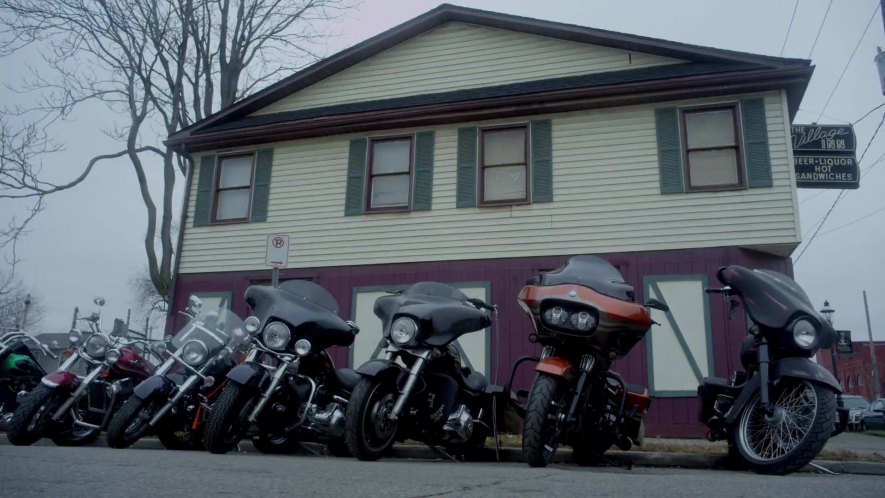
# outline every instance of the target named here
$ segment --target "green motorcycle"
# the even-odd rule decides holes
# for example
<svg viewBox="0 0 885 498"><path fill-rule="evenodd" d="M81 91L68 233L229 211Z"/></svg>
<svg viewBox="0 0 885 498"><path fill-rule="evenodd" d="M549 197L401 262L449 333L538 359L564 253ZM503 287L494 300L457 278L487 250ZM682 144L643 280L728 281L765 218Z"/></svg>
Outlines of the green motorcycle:
<svg viewBox="0 0 885 498"><path fill-rule="evenodd" d="M21 397L35 387L46 373L27 344L30 343L52 358L57 360L57 355L53 354L46 345L42 343L32 336L20 330L14 330L0 336L0 430L5 431L8 422L15 410Z"/></svg>

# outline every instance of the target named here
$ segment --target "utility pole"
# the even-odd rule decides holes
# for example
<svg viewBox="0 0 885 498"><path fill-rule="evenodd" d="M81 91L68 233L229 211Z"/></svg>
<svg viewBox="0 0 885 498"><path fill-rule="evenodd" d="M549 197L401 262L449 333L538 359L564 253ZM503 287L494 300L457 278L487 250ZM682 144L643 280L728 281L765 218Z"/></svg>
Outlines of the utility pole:
<svg viewBox="0 0 885 498"><path fill-rule="evenodd" d="M872 384L874 391L875 399L881 398L880 382L875 349L872 333L870 317L868 308L867 295L864 289L863 294L867 325L868 329L869 345L872 364Z"/></svg>

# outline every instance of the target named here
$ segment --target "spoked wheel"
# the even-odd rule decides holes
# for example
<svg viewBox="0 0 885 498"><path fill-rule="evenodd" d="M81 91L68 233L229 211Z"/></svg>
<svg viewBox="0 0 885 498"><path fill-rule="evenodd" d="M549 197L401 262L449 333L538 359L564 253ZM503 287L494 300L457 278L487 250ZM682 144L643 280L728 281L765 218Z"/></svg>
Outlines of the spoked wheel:
<svg viewBox="0 0 885 498"><path fill-rule="evenodd" d="M112 448L127 448L149 433L150 429L149 422L165 401L158 398L143 399L132 395L122 406L112 418L107 431L107 445Z"/></svg>
<svg viewBox="0 0 885 498"><path fill-rule="evenodd" d="M524 434L523 439L523 455L527 463L532 467L543 467L552 462L559 444L563 414L565 408L563 399L565 392L565 385L558 379L548 375L538 374L532 386L526 409Z"/></svg>
<svg viewBox="0 0 885 498"><path fill-rule="evenodd" d="M7 438L12 445L31 445L41 439L45 432L49 431L54 424L51 419L54 412L61 404L68 393L67 391L57 391L46 386L40 385L30 392L17 408L9 422L7 429Z"/></svg>
<svg viewBox="0 0 885 498"><path fill-rule="evenodd" d="M239 441L248 429L249 425L247 418L258 400L258 392L230 381L224 388L213 406L210 414L206 421L204 443L206 449L212 453L219 454L227 453L236 447Z"/></svg>
<svg viewBox="0 0 885 498"><path fill-rule="evenodd" d="M735 444L741 456L752 470L759 473L785 475L800 469L809 463L821 450L831 434L836 414L833 390L815 383L797 379L783 379L772 390L770 395L773 412L769 417L763 413L759 405L760 400L757 393L741 414L738 424L733 427Z"/></svg>
<svg viewBox="0 0 885 498"><path fill-rule="evenodd" d="M378 460L391 448L394 442L398 425L396 421L390 420L389 416L397 399L398 393L395 381L371 378L365 378L359 382L353 391L346 412L346 438L347 446L352 454L358 459L366 461Z"/></svg>

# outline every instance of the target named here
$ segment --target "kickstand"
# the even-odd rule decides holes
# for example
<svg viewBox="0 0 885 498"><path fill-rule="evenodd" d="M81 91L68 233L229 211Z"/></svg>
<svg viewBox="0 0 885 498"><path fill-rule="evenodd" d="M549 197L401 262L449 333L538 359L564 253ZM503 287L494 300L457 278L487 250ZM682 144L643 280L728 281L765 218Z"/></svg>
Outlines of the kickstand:
<svg viewBox="0 0 885 498"><path fill-rule="evenodd" d="M321 454L320 453L306 446L301 443L296 443L296 446L307 454L315 456L319 456Z"/></svg>
<svg viewBox="0 0 885 498"><path fill-rule="evenodd" d="M427 443L426 442L426 446L431 449L435 453L436 453L453 461L453 462L460 463L460 461L450 454L441 449L438 448L431 444Z"/></svg>
<svg viewBox="0 0 885 498"><path fill-rule="evenodd" d="M826 474L833 475L840 475L840 474L824 467L814 463L815 462L811 462L810 461L808 465L813 467L818 470Z"/></svg>
<svg viewBox="0 0 885 498"><path fill-rule="evenodd" d="M610 466L620 468L626 470L632 470L632 461L626 461L626 463L622 464L604 455L598 455L597 458L598 458Z"/></svg>

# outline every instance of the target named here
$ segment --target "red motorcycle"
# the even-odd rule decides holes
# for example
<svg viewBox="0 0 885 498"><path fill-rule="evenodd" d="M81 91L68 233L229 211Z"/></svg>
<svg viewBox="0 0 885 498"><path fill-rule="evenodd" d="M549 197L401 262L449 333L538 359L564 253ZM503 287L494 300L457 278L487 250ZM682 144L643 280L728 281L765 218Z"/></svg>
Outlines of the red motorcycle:
<svg viewBox="0 0 885 498"><path fill-rule="evenodd" d="M13 445L30 445L48 435L59 446L80 446L93 442L107 425L112 415L132 392L134 385L151 375L149 365L132 347L137 341L113 337L100 331L98 314L87 319L93 331L84 341L82 332L73 328L69 334L71 348L70 355L58 370L43 377L39 385L28 393L16 409L8 425L7 437ZM85 364L87 372L84 376L77 375L74 370L81 364Z"/></svg>
<svg viewBox="0 0 885 498"><path fill-rule="evenodd" d="M530 279L517 297L521 306L531 316L535 331L529 339L544 346L526 406L523 446L524 457L531 467L543 467L552 461L559 444L572 445L576 462L583 464L594 462L614 444L627 450L634 444L641 444L644 431L644 417L650 405L648 391L644 387L627 384L618 374L610 370L613 361L626 355L645 335L653 324L647 307L669 311L665 304L652 299L644 306L634 302L634 292L614 266L597 256L573 256L563 267Z"/></svg>

